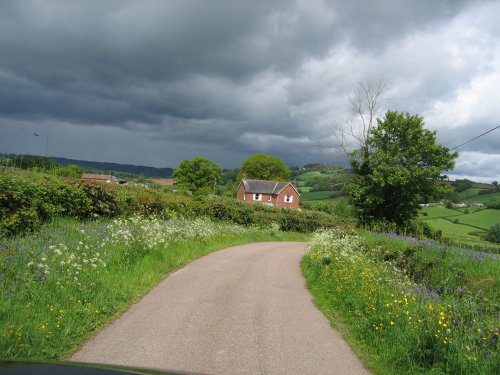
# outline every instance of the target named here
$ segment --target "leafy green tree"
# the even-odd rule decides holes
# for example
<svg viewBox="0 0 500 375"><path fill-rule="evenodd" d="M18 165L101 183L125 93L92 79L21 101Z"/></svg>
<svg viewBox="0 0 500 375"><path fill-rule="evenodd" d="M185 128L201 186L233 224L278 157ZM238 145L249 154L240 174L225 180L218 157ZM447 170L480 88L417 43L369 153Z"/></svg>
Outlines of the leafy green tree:
<svg viewBox="0 0 500 375"><path fill-rule="evenodd" d="M500 223L498 223L496 224L490 228L486 236L486 240L490 242L496 243L500 243Z"/></svg>
<svg viewBox="0 0 500 375"><path fill-rule="evenodd" d="M448 189L436 183L443 171L452 169L458 153L452 152L447 148L436 143L436 137L435 133L424 128L424 120L417 115L406 114L388 110L383 120L377 118L377 126L371 129L366 144L361 149L351 153L350 163L355 175L347 187L349 198L359 223L363 225L383 221L392 223L401 228L406 226L418 215L418 201L420 197L427 199L440 196Z"/></svg>
<svg viewBox="0 0 500 375"><path fill-rule="evenodd" d="M221 169L219 165L203 157L196 157L191 160L184 160L174 172L173 176L175 180L175 184L183 186L195 192L203 188L212 187L221 180Z"/></svg>
<svg viewBox="0 0 500 375"><path fill-rule="evenodd" d="M454 188L456 192L462 192L472 187L473 181L467 179L463 179L461 180L456 180L454 184Z"/></svg>
<svg viewBox="0 0 500 375"><path fill-rule="evenodd" d="M84 171L83 169L74 164L69 164L69 165L59 167L59 168L55 169L55 174L59 176L63 176L73 178L80 178L82 175Z"/></svg>
<svg viewBox="0 0 500 375"><path fill-rule="evenodd" d="M242 165L239 177L242 178L257 179L279 181L286 181L290 179L291 173L290 169L286 165L280 158L258 153L251 156L244 161Z"/></svg>

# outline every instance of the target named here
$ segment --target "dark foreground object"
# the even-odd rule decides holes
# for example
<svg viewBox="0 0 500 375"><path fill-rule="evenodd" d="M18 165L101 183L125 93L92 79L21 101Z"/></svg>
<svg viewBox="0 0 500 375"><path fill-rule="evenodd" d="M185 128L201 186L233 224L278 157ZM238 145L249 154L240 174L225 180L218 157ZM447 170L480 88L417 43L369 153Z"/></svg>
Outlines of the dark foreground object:
<svg viewBox="0 0 500 375"><path fill-rule="evenodd" d="M172 371L167 370L165 371L150 369L127 367L112 365L95 364L85 363L46 361L22 361L0 360L0 374L13 375L61 375L65 374L86 375L112 375L129 374L152 375L179 375L183 374L187 375L195 373Z"/></svg>

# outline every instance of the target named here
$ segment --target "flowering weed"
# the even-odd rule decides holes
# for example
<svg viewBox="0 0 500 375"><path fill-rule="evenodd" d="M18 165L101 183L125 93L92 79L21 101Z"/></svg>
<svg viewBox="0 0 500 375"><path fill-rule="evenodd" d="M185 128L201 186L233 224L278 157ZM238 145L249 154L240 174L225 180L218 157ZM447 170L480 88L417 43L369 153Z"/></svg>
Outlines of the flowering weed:
<svg viewBox="0 0 500 375"><path fill-rule="evenodd" d="M495 373L499 364L498 341L498 291L500 264L494 257L478 261L472 253L466 256L458 251L433 247L394 238L373 240L370 234L359 234L344 232L337 229L317 232L310 243L310 250L303 260L302 266L312 291L322 300L322 308L328 312L334 310L349 329L355 342L362 348L370 366L376 371L382 373Z"/></svg>
<svg viewBox="0 0 500 375"><path fill-rule="evenodd" d="M276 228L264 229L250 226L244 227L224 222L215 222L202 218L190 220L179 218L162 219L158 217L135 216L128 219L120 219L110 222L95 222L81 223L70 220L60 220L36 233L27 236L0 240L0 358L28 358L39 359L59 358L74 349L98 327L104 324L126 308L164 277L168 272L212 251L226 247L247 242L282 239L291 240L305 238L291 233L285 234Z"/></svg>

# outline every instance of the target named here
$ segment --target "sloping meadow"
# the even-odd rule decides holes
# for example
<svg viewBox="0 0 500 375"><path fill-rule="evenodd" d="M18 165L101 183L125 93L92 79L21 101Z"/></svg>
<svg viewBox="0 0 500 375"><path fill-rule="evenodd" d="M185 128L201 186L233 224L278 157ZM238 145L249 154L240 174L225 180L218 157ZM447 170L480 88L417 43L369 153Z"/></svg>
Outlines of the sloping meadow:
<svg viewBox="0 0 500 375"><path fill-rule="evenodd" d="M334 229L318 231L310 243L310 250L303 260L302 265L309 287L315 296L317 304L338 328L347 327L346 336L371 369L380 374L422 373L473 374L491 374L498 373L500 362L498 347L500 286L500 264L498 255L455 249L392 234L386 235L350 232Z"/></svg>

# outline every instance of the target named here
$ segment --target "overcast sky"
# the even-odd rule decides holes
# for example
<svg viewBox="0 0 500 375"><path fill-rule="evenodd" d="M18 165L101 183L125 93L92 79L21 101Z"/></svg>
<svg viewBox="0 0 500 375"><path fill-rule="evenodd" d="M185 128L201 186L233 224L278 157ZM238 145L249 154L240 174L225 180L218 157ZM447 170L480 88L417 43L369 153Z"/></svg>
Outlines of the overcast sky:
<svg viewBox="0 0 500 375"><path fill-rule="evenodd" d="M226 167L236 167L251 154L261 152L283 158L287 164L301 166L309 162L341 160L341 153L336 152L335 129L354 116L348 100L359 83L385 81L387 88L380 102L380 114L389 109L422 115L429 129L436 130L440 144L453 147L500 124L500 1L419 0L245 1L228 0L130 1L13 0L0 2L0 152L35 154L163 167L176 167L180 161L202 155ZM473 178L489 182L500 179L500 133L499 129L461 148L452 176Z"/></svg>

